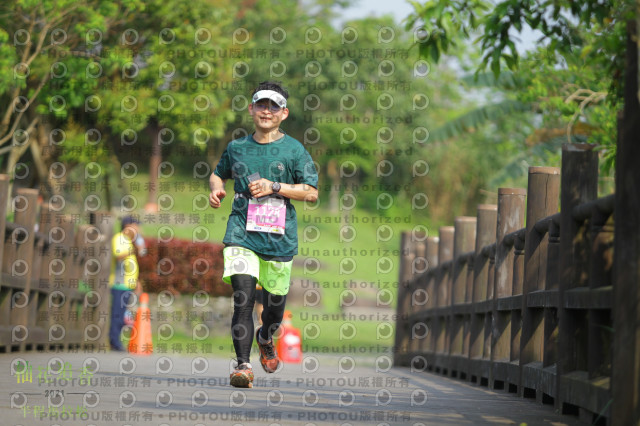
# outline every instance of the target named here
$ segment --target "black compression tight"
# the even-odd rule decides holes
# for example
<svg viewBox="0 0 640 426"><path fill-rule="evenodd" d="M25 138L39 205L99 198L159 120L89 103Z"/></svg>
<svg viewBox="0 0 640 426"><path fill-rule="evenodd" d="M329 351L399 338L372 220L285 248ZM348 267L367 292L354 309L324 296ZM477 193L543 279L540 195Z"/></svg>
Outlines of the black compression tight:
<svg viewBox="0 0 640 426"><path fill-rule="evenodd" d="M234 308L231 331L238 364L249 362L251 348L254 337L254 325L252 316L256 295L256 278L246 274L231 275L231 282L233 290ZM280 296L274 295L263 289L263 304L261 337L268 341L278 328L284 315L286 295Z"/></svg>

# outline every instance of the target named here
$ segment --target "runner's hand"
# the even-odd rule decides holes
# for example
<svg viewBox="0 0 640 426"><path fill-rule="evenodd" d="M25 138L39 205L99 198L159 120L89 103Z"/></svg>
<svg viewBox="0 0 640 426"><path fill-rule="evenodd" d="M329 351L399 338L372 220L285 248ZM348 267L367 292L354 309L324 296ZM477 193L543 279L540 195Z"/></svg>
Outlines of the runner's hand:
<svg viewBox="0 0 640 426"><path fill-rule="evenodd" d="M264 178L260 179L249 183L249 189L253 197L258 198L272 194L273 192L271 187L273 182L270 181Z"/></svg>
<svg viewBox="0 0 640 426"><path fill-rule="evenodd" d="M219 208L221 204L222 199L226 196L226 193L224 189L219 189L221 190L217 190L211 191L211 192L209 196L209 203L212 208Z"/></svg>

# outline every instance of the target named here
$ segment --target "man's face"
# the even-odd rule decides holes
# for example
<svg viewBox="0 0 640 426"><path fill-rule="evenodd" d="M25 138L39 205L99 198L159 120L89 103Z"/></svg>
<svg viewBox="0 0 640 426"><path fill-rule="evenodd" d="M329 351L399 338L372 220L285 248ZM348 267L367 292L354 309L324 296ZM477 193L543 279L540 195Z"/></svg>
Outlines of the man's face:
<svg viewBox="0 0 640 426"><path fill-rule="evenodd" d="M289 112L287 108L282 108L274 102L268 99L262 99L249 105L249 112L253 119L255 127L265 132L278 129L281 122L287 118Z"/></svg>
<svg viewBox="0 0 640 426"><path fill-rule="evenodd" d="M133 223L125 226L124 230L123 228L123 233L125 233L129 239L134 240L135 240L138 235L139 235L140 231L139 225L135 223Z"/></svg>

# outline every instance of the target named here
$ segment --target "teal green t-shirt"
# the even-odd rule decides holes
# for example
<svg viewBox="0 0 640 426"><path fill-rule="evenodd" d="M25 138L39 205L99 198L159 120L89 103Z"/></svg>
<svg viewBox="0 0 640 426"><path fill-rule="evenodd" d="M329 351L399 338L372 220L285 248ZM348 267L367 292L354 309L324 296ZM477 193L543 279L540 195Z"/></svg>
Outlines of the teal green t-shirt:
<svg viewBox="0 0 640 426"><path fill-rule="evenodd" d="M307 184L317 188L318 174L313 160L302 144L294 138L286 134L281 138L267 144L260 144L250 135L230 142L223 154L214 172L222 180L233 179L235 193L249 193L247 176L257 172L263 178L283 184ZM246 230L248 198L238 198L233 201L232 212L229 218L223 242L230 245L238 245L249 249L257 253L274 256L292 256L298 254L297 217L295 207L290 203L286 203L285 235L251 231Z"/></svg>

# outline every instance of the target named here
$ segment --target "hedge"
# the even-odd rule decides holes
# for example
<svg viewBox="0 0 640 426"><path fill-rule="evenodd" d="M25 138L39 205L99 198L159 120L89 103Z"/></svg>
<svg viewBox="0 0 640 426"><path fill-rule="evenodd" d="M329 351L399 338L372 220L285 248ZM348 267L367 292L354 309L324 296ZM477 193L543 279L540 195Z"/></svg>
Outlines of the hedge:
<svg viewBox="0 0 640 426"><path fill-rule="evenodd" d="M161 241L154 238L145 238L148 253L144 256L138 256L140 271L140 278L144 291L157 294L165 289L175 294L192 294L202 289L211 296L232 296L231 286L222 281L223 267L222 244L195 242L175 238L168 242Z"/></svg>

